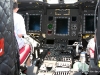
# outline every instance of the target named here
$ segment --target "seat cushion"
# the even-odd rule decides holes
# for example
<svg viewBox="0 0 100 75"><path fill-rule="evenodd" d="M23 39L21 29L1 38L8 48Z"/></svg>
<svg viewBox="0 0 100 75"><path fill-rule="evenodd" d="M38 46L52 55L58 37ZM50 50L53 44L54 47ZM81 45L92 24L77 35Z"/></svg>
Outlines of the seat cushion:
<svg viewBox="0 0 100 75"><path fill-rule="evenodd" d="M22 64L30 53L31 52L31 48L28 44L26 45L19 50L20 56L20 64Z"/></svg>

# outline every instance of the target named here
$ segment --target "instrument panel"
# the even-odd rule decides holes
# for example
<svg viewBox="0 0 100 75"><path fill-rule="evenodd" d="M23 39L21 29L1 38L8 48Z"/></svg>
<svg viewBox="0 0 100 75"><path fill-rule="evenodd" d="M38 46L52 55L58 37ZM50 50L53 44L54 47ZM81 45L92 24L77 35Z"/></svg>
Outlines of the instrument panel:
<svg viewBox="0 0 100 75"><path fill-rule="evenodd" d="M85 7L80 13L80 10L76 4L76 6L74 5L58 4L56 7L56 4L51 4L43 5L42 3L42 5L37 2L36 3L35 5L34 3L34 8L32 8L33 6L33 4L30 4L30 7L28 7L33 9L31 11L30 9L26 11L20 11L21 14L24 14L25 21L27 33L32 34L37 33L41 34L45 34L45 38L48 39L56 39L71 40L75 40L79 39L79 35L80 33L83 34L93 34L94 32L94 10L90 9L89 10Z"/></svg>
<svg viewBox="0 0 100 75"><path fill-rule="evenodd" d="M77 29L78 25L78 20L77 22L78 18L77 15L78 17L78 13L77 9L70 9L72 10L68 9L48 9L47 12L46 27L46 36L48 37L45 37L49 39L50 38L54 39L52 38L58 38L63 37L63 39L69 39L70 37L70 40L72 36L75 38L77 38L78 28ZM75 13L73 13L74 10Z"/></svg>

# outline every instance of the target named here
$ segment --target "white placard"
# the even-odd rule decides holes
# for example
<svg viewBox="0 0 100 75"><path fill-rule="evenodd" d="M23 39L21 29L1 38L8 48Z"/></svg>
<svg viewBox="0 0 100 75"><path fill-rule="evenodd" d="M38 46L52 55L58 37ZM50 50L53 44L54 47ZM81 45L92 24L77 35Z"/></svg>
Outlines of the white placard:
<svg viewBox="0 0 100 75"><path fill-rule="evenodd" d="M56 68L56 72L59 71L70 71L70 68Z"/></svg>
<svg viewBox="0 0 100 75"><path fill-rule="evenodd" d="M78 2L78 0L64 0L64 3L67 4L72 4Z"/></svg>

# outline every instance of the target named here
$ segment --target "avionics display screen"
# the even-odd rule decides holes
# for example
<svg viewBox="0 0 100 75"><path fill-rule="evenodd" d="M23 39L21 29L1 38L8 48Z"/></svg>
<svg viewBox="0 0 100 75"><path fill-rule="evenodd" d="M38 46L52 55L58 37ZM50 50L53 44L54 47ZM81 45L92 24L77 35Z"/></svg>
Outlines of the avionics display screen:
<svg viewBox="0 0 100 75"><path fill-rule="evenodd" d="M40 15L29 15L29 30L34 31L40 31L40 26L41 28L40 23Z"/></svg>
<svg viewBox="0 0 100 75"><path fill-rule="evenodd" d="M86 15L85 18L85 31L88 31L86 32L90 31L91 32L92 31L93 33L94 29L94 16L90 16Z"/></svg>
<svg viewBox="0 0 100 75"><path fill-rule="evenodd" d="M56 18L56 34L68 34L68 18Z"/></svg>

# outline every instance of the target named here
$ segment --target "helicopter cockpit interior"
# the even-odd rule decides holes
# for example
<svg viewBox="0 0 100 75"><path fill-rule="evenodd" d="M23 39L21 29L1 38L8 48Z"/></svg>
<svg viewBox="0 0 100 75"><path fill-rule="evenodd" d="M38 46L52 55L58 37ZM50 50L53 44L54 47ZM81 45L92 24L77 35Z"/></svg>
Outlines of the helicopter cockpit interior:
<svg viewBox="0 0 100 75"><path fill-rule="evenodd" d="M33 64L38 68L36 69L34 69L33 65L32 68L27 70L27 75L88 75L86 74L91 75L91 74L98 75L99 72L99 70L97 74L93 69L95 69L94 67L91 71L90 56L87 52L87 46L89 42L90 39L94 38L95 32L97 26L98 16L96 8L96 6L98 2L97 0L18 0L19 9L18 13L20 13L23 17L25 21L25 23L27 34L28 35L33 39L38 42L38 46L37 44L34 48L33 57L34 58L33 62L37 62ZM35 72L34 73L30 70L35 70Z"/></svg>

